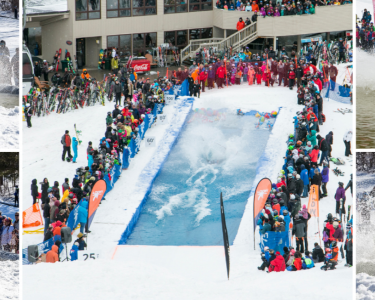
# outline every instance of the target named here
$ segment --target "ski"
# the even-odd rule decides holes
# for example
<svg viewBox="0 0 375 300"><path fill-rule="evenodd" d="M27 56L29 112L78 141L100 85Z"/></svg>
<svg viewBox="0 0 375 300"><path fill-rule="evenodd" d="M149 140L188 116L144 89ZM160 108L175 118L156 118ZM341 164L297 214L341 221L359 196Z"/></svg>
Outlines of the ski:
<svg viewBox="0 0 375 300"><path fill-rule="evenodd" d="M78 141L78 145L81 145L82 141L80 140L79 135L81 135L81 131L77 131L76 126L76 124L74 124L75 134L76 132L76 137Z"/></svg>

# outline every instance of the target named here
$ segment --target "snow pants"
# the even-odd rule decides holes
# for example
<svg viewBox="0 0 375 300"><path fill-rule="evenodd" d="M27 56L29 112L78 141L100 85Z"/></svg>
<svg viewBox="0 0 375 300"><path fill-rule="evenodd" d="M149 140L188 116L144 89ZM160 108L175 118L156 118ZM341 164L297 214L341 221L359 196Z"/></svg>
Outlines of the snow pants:
<svg viewBox="0 0 375 300"><path fill-rule="evenodd" d="M351 266L353 265L352 258L352 251L347 251L346 249L346 260L347 264L351 265Z"/></svg>
<svg viewBox="0 0 375 300"><path fill-rule="evenodd" d="M30 128L31 126L32 128L31 120L31 116L26 115L27 126Z"/></svg>
<svg viewBox="0 0 375 300"><path fill-rule="evenodd" d="M295 83L295 79L289 79L289 88L292 89L293 88Z"/></svg>
<svg viewBox="0 0 375 300"><path fill-rule="evenodd" d="M299 238L296 237L296 251L301 251L299 252L304 253L304 239L303 237Z"/></svg>
<svg viewBox="0 0 375 300"><path fill-rule="evenodd" d="M73 146L73 152L74 154L73 158L73 162L76 162L76 160L78 156L78 149L77 148Z"/></svg>
<svg viewBox="0 0 375 300"><path fill-rule="evenodd" d="M201 85L202 92L205 92L205 81L203 81L202 80Z"/></svg>
<svg viewBox="0 0 375 300"><path fill-rule="evenodd" d="M62 161L65 161L65 155L68 154L68 157L71 158L72 158L71 151L71 150L70 146L63 146Z"/></svg>
<svg viewBox="0 0 375 300"><path fill-rule="evenodd" d="M210 79L208 79L208 89L210 89L214 88L214 79L212 78Z"/></svg>
<svg viewBox="0 0 375 300"><path fill-rule="evenodd" d="M350 146L350 142L346 141L344 141L345 145L345 156L346 156L348 157L351 153Z"/></svg>
<svg viewBox="0 0 375 300"><path fill-rule="evenodd" d="M327 187L327 182L323 182L325 183L322 183L322 187L323 195L327 195L327 189L326 185Z"/></svg>
<svg viewBox="0 0 375 300"><path fill-rule="evenodd" d="M329 160L328 155L329 151L328 150L326 151L322 151L322 153L320 161L320 164L321 166L325 158L327 160L328 164L329 167Z"/></svg>
<svg viewBox="0 0 375 300"><path fill-rule="evenodd" d="M303 193L302 197L308 197L309 191L309 185L304 185Z"/></svg>
<svg viewBox="0 0 375 300"><path fill-rule="evenodd" d="M262 84L261 83L261 74L256 74L256 80L258 85Z"/></svg>

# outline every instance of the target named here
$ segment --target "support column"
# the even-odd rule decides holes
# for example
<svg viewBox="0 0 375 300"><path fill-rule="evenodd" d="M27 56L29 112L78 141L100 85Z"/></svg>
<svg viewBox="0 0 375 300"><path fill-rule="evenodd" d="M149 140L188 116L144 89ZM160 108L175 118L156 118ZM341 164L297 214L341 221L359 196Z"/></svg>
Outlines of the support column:
<svg viewBox="0 0 375 300"><path fill-rule="evenodd" d="M326 38L328 44L330 40L330 32L327 32L326 35L327 35Z"/></svg>
<svg viewBox="0 0 375 300"><path fill-rule="evenodd" d="M227 31L228 30L224 29L224 40L227 36Z"/></svg>
<svg viewBox="0 0 375 300"><path fill-rule="evenodd" d="M297 57L300 53L301 47L301 35L297 35Z"/></svg>
<svg viewBox="0 0 375 300"><path fill-rule="evenodd" d="M274 36L273 41L273 49L274 51L277 50L276 47L276 38L278 37Z"/></svg>

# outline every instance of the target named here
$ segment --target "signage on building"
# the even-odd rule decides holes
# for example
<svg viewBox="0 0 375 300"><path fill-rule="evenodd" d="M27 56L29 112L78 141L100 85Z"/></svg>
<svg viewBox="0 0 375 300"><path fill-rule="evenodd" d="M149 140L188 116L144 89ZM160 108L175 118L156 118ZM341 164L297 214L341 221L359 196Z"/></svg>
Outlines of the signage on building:
<svg viewBox="0 0 375 300"><path fill-rule="evenodd" d="M72 45L72 41L68 41L70 40L66 41L67 46L68 45Z"/></svg>
<svg viewBox="0 0 375 300"><path fill-rule="evenodd" d="M144 59L139 60L134 60L131 62L131 66L134 70L136 73L141 72L146 72L150 71L150 61L149 61L146 59Z"/></svg>
<svg viewBox="0 0 375 300"><path fill-rule="evenodd" d="M346 31L346 35L347 37L352 36L353 36L352 31Z"/></svg>

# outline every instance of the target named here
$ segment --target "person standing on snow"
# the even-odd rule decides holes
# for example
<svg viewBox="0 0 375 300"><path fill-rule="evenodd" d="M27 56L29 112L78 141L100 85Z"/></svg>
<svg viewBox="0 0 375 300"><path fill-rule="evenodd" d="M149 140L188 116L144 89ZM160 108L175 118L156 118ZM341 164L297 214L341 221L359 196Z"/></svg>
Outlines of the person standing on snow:
<svg viewBox="0 0 375 300"><path fill-rule="evenodd" d="M329 168L328 163L324 161L323 164L323 169L321 173L322 177L322 197L327 197L327 184L329 181Z"/></svg>
<svg viewBox="0 0 375 300"><path fill-rule="evenodd" d="M62 136L61 141L61 142L63 145L62 161L65 161L65 156L67 152L69 160L72 159L71 150L71 138L68 130L66 130L64 135Z"/></svg>
<svg viewBox="0 0 375 300"><path fill-rule="evenodd" d="M344 134L344 138L343 138L345 146L345 156L348 157L350 156L348 155L352 155L351 150L351 146L352 132L353 131L349 130Z"/></svg>
<svg viewBox="0 0 375 300"><path fill-rule="evenodd" d="M38 180L34 179L32 180L31 189L31 195L33 198L33 204L36 204L37 202L37 198L39 194L38 190L37 181Z"/></svg>
<svg viewBox="0 0 375 300"><path fill-rule="evenodd" d="M328 167L329 165L329 160L328 155L329 151L329 147L325 139L319 135L317 135L317 137L319 148L322 151L319 165L320 167L325 159L326 159L328 163Z"/></svg>
<svg viewBox="0 0 375 300"><path fill-rule="evenodd" d="M32 118L33 111L29 103L26 103L25 114L27 123L27 127L30 128L32 127L31 120L31 116Z"/></svg>
<svg viewBox="0 0 375 300"><path fill-rule="evenodd" d="M336 205L336 214L338 215L340 212L341 200L342 198L343 205L345 208L345 203L346 199L344 186L343 182L339 182L339 186L336 191L335 195Z"/></svg>

